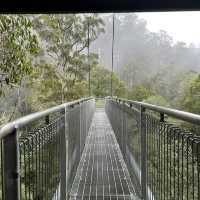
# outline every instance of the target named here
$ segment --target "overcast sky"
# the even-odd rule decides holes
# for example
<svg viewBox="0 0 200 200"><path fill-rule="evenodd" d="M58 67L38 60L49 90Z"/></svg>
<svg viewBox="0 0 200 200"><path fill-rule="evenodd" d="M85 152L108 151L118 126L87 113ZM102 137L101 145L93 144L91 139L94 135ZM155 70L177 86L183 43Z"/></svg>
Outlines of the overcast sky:
<svg viewBox="0 0 200 200"><path fill-rule="evenodd" d="M183 12L159 12L139 13L135 13L141 18L145 19L147 22L147 28L151 31L156 32L162 29L162 30L166 30L170 36L172 36L174 41L183 41L188 44L193 43L196 45L200 45L200 11L187 11Z"/></svg>

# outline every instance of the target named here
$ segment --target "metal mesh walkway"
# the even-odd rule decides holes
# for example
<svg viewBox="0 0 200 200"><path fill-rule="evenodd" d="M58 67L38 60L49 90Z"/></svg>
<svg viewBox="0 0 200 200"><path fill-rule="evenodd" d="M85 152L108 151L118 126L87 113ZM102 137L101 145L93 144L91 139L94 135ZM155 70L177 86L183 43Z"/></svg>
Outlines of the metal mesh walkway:
<svg viewBox="0 0 200 200"><path fill-rule="evenodd" d="M86 143L72 187L70 195L70 200L101 200L115 200L113 199L122 200L136 199L135 194L136 194L133 186L131 182L129 174L121 153L119 146L117 142L113 131L108 119L105 113L104 109L97 109L94 116L87 139Z"/></svg>

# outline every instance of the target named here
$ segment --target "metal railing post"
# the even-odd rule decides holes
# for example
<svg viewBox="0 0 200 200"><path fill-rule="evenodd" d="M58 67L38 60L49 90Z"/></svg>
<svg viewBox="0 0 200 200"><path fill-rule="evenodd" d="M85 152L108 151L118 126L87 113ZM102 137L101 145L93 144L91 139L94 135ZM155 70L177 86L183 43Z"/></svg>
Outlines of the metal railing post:
<svg viewBox="0 0 200 200"><path fill-rule="evenodd" d="M144 115L145 109L145 108L141 106L140 109L140 124L141 142L141 184L142 198L143 200L147 200L147 168L147 146L146 129L146 124Z"/></svg>
<svg viewBox="0 0 200 200"><path fill-rule="evenodd" d="M45 123L47 126L50 122L50 116L48 114L45 118Z"/></svg>
<svg viewBox="0 0 200 200"><path fill-rule="evenodd" d="M79 138L78 137L79 142L78 140L79 144L78 145L78 159L80 162L81 156L81 131L80 127L81 129L80 124L81 117L80 114L80 109L81 103L79 103L76 105L78 108L78 118L77 123Z"/></svg>
<svg viewBox="0 0 200 200"><path fill-rule="evenodd" d="M18 144L17 133L16 128L12 133L3 138L3 166L4 192L4 200L10 200L14 199L16 200L20 200L20 184L19 165L19 149Z"/></svg>
<svg viewBox="0 0 200 200"><path fill-rule="evenodd" d="M165 115L163 114L165 113L160 113L160 122L164 122Z"/></svg>
<svg viewBox="0 0 200 200"><path fill-rule="evenodd" d="M84 136L82 130L82 102L80 102L79 107L79 120L80 118L79 123L79 129L80 143L80 155L81 157L82 149L82 141L84 138L83 139Z"/></svg>
<svg viewBox="0 0 200 200"><path fill-rule="evenodd" d="M65 107L64 113L64 117L63 124L64 122L63 126L62 124L63 130L61 134L61 146L60 144L61 155L60 159L61 171L60 170L61 176L60 193L60 200L66 200L67 198L67 190L68 192L67 185L67 179L68 159L67 155L68 141L68 136L67 138L68 130L68 116L67 107Z"/></svg>
<svg viewBox="0 0 200 200"><path fill-rule="evenodd" d="M69 198L69 189L68 184L69 168L69 143L68 145L69 139L69 116L68 107L65 107L65 131L66 147L66 194L67 192L66 196L67 196L66 200L70 199Z"/></svg>
<svg viewBox="0 0 200 200"><path fill-rule="evenodd" d="M124 110L125 108L124 103L123 101L122 107L123 111L122 116L123 116L122 120L122 124L123 136L123 155L125 158L126 154L126 150L127 138L127 134L126 119L126 115Z"/></svg>

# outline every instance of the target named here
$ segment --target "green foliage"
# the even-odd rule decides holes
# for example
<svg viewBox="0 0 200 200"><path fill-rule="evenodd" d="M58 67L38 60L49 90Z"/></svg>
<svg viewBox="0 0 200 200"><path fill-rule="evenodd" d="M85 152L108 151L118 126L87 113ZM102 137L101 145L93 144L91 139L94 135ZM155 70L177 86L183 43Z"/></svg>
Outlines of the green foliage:
<svg viewBox="0 0 200 200"><path fill-rule="evenodd" d="M143 101L143 100L148 98L149 96L153 95L153 92L148 88L142 85L137 85L139 86L133 87L131 91L129 91L128 98L136 101Z"/></svg>
<svg viewBox="0 0 200 200"><path fill-rule="evenodd" d="M37 67L34 72L30 79L28 87L30 87L32 95L31 94L28 98L28 103L31 108L31 110L35 111L40 110L54 106L62 103L62 95L64 94L65 98L69 101L74 99L78 99L82 97L87 96L88 90L88 86L86 82L87 81L83 81L77 82L69 89L71 90L61 90L62 86L62 79L60 79L56 69L53 65L44 64Z"/></svg>
<svg viewBox="0 0 200 200"><path fill-rule="evenodd" d="M104 108L105 104L105 100L101 99L96 99L96 108Z"/></svg>
<svg viewBox="0 0 200 200"><path fill-rule="evenodd" d="M36 35L32 33L32 24L29 19L22 15L0 15L0 36L1 34L0 41L1 39L0 46L0 73L4 75L6 84L20 84L24 76L31 74L33 67L31 63L31 56L36 54L38 51L38 43Z"/></svg>
<svg viewBox="0 0 200 200"><path fill-rule="evenodd" d="M89 57L89 64L88 63L88 58L84 51L88 46L88 42L90 43L94 41L103 30L103 21L99 18L97 14L93 14L89 16L83 15L67 14L69 15L56 14L58 15L41 15L37 16L34 20L35 28L40 36L41 40L45 42L46 46L47 53L53 60L58 69L57 70L57 75L61 81L61 87L60 89L62 93L62 101L72 99L71 94L74 98L78 96L70 89L74 87L77 88L77 83L85 80L87 74L90 66L95 66L97 63L97 56L91 53ZM89 42L88 39L88 26L89 28Z"/></svg>
<svg viewBox="0 0 200 200"><path fill-rule="evenodd" d="M37 67L34 73L29 81L29 83L28 87L31 88L32 93L33 94L28 97L29 106L35 111L44 109L61 103L61 89L60 91L61 85L61 81L57 75L55 66L45 64Z"/></svg>
<svg viewBox="0 0 200 200"><path fill-rule="evenodd" d="M169 102L171 106L179 109L180 107L180 102L182 99L186 91L190 84L191 80L195 77L196 77L196 72L192 71L187 71L189 70L178 72L174 70L173 66L172 66L167 69L163 70L162 70L153 77L149 82L149 86L151 87L155 94L156 94L163 97ZM173 70L173 74L172 72Z"/></svg>
<svg viewBox="0 0 200 200"><path fill-rule="evenodd" d="M149 96L146 100L145 98L144 102L160 106L169 107L170 107L170 105L164 97L157 95L153 95L155 96Z"/></svg>
<svg viewBox="0 0 200 200"><path fill-rule="evenodd" d="M161 126L157 126L152 130L148 132L148 149L147 162L149 174L149 183L151 183L154 178L154 183L159 183L159 185L162 185L163 189L162 191L157 189L154 197L159 199L163 194L170 195L170 200L175 200L180 197L183 199L198 199L198 184L193 184L198 182L198 168L196 167L197 161L196 163L197 156L193 146L191 144L187 146L185 143L185 140L178 139L171 136L166 141L166 132L161 133L156 135L154 130L161 128ZM178 186L180 191L180 185L182 185L183 192L177 194ZM184 178L180 179L181 175ZM181 165L179 164L181 159ZM173 132L175 135L177 133ZM182 164L182 169L180 168ZM188 190L189 192L184 192Z"/></svg>
<svg viewBox="0 0 200 200"><path fill-rule="evenodd" d="M191 82L189 89L187 90L182 103L182 108L186 111L194 113L200 114L200 75L198 75L198 76L194 78Z"/></svg>
<svg viewBox="0 0 200 200"><path fill-rule="evenodd" d="M79 99L85 97L89 96L88 95L88 82L86 80L82 80L82 81L77 82L79 81L77 81L70 90L66 91L66 98L69 100L67 101L71 101L75 99Z"/></svg>
<svg viewBox="0 0 200 200"><path fill-rule="evenodd" d="M0 91L1 101L6 102L8 98L13 100L6 103L2 103L1 112L0 122L4 123L22 115L47 108L64 102L82 97L88 95L88 87L86 78L88 73L89 67L97 65L97 55L92 53L88 57L86 51L88 44L88 23L89 29L90 44L96 39L103 30L104 25L102 20L97 14L83 15L84 14L77 15L73 14L61 15L0 15L0 38L1 42L0 47L0 82L1 86ZM9 88L9 94L6 92Z"/></svg>
<svg viewBox="0 0 200 200"><path fill-rule="evenodd" d="M96 67L92 69L91 75L91 79L92 93L93 94L97 97L101 97L108 96L108 95L110 91L110 80L111 76L110 72L106 69L102 67Z"/></svg>
<svg viewBox="0 0 200 200"><path fill-rule="evenodd" d="M111 92L111 72L107 69L103 67L99 66L98 67L94 67L92 70L91 76L91 80L92 94L97 97L101 97L110 96ZM124 83L117 77L115 73L112 74L113 93L114 96L123 97L124 97L126 93L126 89Z"/></svg>

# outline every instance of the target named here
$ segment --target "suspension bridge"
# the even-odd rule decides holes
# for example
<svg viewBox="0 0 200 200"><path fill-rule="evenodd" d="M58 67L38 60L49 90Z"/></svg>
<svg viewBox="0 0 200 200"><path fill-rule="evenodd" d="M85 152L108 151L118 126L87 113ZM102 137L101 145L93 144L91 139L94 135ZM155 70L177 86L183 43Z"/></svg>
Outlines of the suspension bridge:
<svg viewBox="0 0 200 200"><path fill-rule="evenodd" d="M187 127L180 123L172 123L172 118L198 128L200 124L200 116L190 113L144 103L109 97L104 98L105 106L96 109L95 99L91 97L67 103L39 112L28 115L6 125L0 128L0 163L0 199L7 200L95 200L137 200L141 199L166 200L196 200L200 199L200 175L199 171L200 163L200 140L197 129Z"/></svg>

